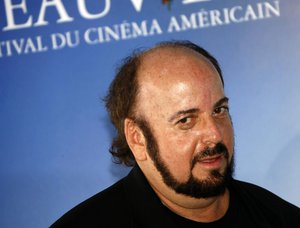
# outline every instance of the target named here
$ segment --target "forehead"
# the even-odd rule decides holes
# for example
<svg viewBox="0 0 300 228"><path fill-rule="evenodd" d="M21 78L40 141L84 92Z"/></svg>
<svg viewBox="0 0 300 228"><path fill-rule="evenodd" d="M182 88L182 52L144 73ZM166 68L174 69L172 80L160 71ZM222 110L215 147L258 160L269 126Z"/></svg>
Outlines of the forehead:
<svg viewBox="0 0 300 228"><path fill-rule="evenodd" d="M151 50L147 52L141 57L140 61L140 65L138 71L138 77L139 85L142 86L147 83L152 83L158 86L165 85L170 85L167 83L175 83L179 81L198 79L204 80L211 79L211 76L216 76L220 77L218 73L211 62L205 57L199 53L195 51L185 47L159 47Z"/></svg>
<svg viewBox="0 0 300 228"><path fill-rule="evenodd" d="M223 94L223 87L220 77L212 64L202 55L190 49L182 47L161 47L150 51L143 55L141 59L141 63L137 73L138 74L139 94L137 100L137 104L136 108L140 108L145 112L149 112L149 109L156 109L165 110L169 109L169 112L176 111L176 109L187 108L182 106L201 106L204 101L207 103L216 99L220 99Z"/></svg>

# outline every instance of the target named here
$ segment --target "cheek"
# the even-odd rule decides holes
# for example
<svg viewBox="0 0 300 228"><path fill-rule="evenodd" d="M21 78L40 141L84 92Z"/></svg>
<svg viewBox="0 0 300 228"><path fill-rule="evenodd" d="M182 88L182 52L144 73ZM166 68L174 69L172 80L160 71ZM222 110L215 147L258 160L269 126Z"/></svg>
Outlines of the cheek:
<svg viewBox="0 0 300 228"><path fill-rule="evenodd" d="M225 144L228 150L230 158L231 158L233 153L234 147L234 134L233 127L230 121L228 121L228 122L223 128L222 132L224 144Z"/></svg>
<svg viewBox="0 0 300 228"><path fill-rule="evenodd" d="M178 181L186 181L190 175L191 169L191 161L193 157L195 151L196 145L196 140L190 135L175 134L171 132L164 132L160 138L163 139L158 142L160 156L161 158L167 166L170 171L173 175Z"/></svg>

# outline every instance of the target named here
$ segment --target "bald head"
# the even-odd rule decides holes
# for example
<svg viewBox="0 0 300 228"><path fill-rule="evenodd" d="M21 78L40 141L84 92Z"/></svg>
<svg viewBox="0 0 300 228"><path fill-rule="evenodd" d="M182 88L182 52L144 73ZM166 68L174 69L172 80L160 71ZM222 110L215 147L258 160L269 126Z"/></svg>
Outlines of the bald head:
<svg viewBox="0 0 300 228"><path fill-rule="evenodd" d="M152 48L146 51L141 53L137 56L140 64L139 68L144 66L153 66L162 67L169 61L173 61L173 63L180 60L176 58L181 58L185 56L189 55L189 57L196 57L200 58L209 65L217 71L224 87L224 83L221 69L217 60L209 53L204 49L200 47L195 44L188 41L178 41L180 42L174 41L176 42L163 42Z"/></svg>
<svg viewBox="0 0 300 228"><path fill-rule="evenodd" d="M188 70L196 68L202 72L202 76L206 72L210 71L210 72L219 76L221 84L222 81L218 72L214 66L206 57L192 49L182 46L158 46L143 54L140 58L139 66L137 71L137 75L138 81L140 86L145 83L151 83L158 85L167 85L171 82L178 81L182 81L183 79L187 79L195 74L195 72L191 72ZM210 75L205 75L206 78ZM177 72L181 72L180 74Z"/></svg>

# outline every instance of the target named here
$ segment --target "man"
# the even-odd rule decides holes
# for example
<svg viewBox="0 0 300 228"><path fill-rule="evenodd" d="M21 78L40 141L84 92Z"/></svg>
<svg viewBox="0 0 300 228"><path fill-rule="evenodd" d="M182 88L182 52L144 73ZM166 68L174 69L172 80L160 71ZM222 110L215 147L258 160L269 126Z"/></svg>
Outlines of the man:
<svg viewBox="0 0 300 228"><path fill-rule="evenodd" d="M257 186L232 179L234 159L234 139L233 128L229 112L228 99L224 92L224 83L221 70L216 59L200 47L190 42L170 42L162 43L149 50L134 54L125 61L111 85L106 100L106 105L112 121L118 131L110 152L122 163L135 166L129 175L110 187L77 206L56 222L53 226L109 227L258 227L300 227L300 209L281 199L268 191Z"/></svg>

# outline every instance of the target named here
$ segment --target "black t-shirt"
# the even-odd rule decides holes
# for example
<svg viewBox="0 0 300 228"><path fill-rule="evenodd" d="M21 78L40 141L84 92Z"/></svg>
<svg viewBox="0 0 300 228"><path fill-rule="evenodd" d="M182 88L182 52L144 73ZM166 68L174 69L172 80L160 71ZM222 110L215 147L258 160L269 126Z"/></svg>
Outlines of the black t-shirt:
<svg viewBox="0 0 300 228"><path fill-rule="evenodd" d="M300 209L297 207L283 200L267 190L252 184L232 179L228 187L230 194L230 201L229 208L224 216L217 221L210 223L199 223L181 217L175 214L163 205L149 184L141 171L138 167L134 167L127 177L124 178L112 186L78 205L68 212L50 227L98 227L113 228L117 227L140 228L155 228L166 227L183 228L203 227L212 228L216 227L235 228L295 228L300 227Z"/></svg>
<svg viewBox="0 0 300 228"><path fill-rule="evenodd" d="M174 213L167 208L165 209L169 212L167 212L178 226L178 228L199 228L203 227L207 228L234 227L247 227L243 224L247 224L250 227L254 227L253 225L251 226L251 221L245 222L248 218L247 214L243 209L243 207L239 206L238 203L235 198L233 194L230 198L229 208L223 217L216 221L207 223L202 222L198 222L184 218ZM238 212L237 208L241 208Z"/></svg>
<svg viewBox="0 0 300 228"><path fill-rule="evenodd" d="M229 228L248 228L253 227L272 228L276 227L280 228L287 227L292 227L289 225L295 224L295 227L299 226L292 222L297 222L295 221L283 221L284 215L289 213L290 211L289 207L282 207L282 218L274 213L268 207L273 205L267 205L267 207L261 205L257 199L266 199L266 202L270 203L265 196L266 192L265 190L261 191L259 187L249 184L250 188L256 189L255 195L256 193L256 199L251 198L250 199L246 192L240 191L241 185L243 186L245 184L242 182L236 182L238 183L233 183L229 186L230 196L230 200L229 207L227 211L223 217L213 222L206 223L193 221L180 216L165 207L166 213L169 214L172 219L178 228L218 228L222 227ZM277 204L277 200L281 202L279 198L274 201L275 205ZM298 223L300 219L299 208L298 210L299 218L298 216ZM290 218L295 219L294 215ZM254 208L253 205L257 205ZM277 210L274 206L274 210ZM295 211L297 210L295 206Z"/></svg>

